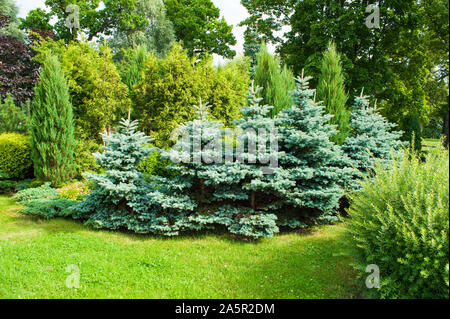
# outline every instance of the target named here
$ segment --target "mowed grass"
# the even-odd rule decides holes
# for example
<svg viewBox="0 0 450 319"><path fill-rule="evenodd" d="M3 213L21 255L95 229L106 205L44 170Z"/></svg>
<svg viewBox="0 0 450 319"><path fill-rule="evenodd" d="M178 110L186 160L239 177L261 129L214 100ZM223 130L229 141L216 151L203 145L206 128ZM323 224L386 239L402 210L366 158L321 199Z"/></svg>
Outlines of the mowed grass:
<svg viewBox="0 0 450 319"><path fill-rule="evenodd" d="M425 150L429 150L435 148L439 148L441 144L441 140L439 139L435 139L425 138L424 140L423 138L422 145Z"/></svg>
<svg viewBox="0 0 450 319"><path fill-rule="evenodd" d="M0 200L0 298L246 298L354 298L360 296L361 283L356 273L350 265L352 261L344 252L348 244L345 240L344 224L314 228L311 232L284 234L254 242L247 242L236 240L226 234L204 234L167 238L134 235L115 232L93 230L77 222L67 219L45 221L21 215L18 211L20 207L4 195ZM67 276L73 275L73 270L67 271L69 265L78 265L80 272L80 287L76 289L66 287Z"/></svg>

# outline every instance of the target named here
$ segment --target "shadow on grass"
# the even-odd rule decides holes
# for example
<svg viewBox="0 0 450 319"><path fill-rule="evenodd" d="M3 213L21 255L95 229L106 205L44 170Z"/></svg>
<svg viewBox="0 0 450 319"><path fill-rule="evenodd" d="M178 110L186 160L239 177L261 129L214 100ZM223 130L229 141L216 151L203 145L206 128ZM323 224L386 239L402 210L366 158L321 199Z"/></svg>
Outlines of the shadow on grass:
<svg viewBox="0 0 450 319"><path fill-rule="evenodd" d="M27 228L32 227L52 234L59 233L82 233L90 232L100 234L107 234L127 238L128 240L147 241L159 240L168 241L203 240L212 236L222 241L235 244L258 245L264 239L255 239L247 238L230 233L224 225L215 225L213 230L203 230L199 231L193 230L182 231L176 236L166 236L150 234L140 234L132 232L126 229L108 230L110 229L99 229L90 225L86 225L83 221L74 219L70 217L58 217L48 220L42 218L37 216L25 215L20 213L21 206L9 197L0 207L6 207L11 222L17 227L23 226ZM282 228L276 236L290 234L295 234L301 236L310 236L316 232L315 228L295 230L288 228Z"/></svg>
<svg viewBox="0 0 450 319"><path fill-rule="evenodd" d="M233 282L232 286L243 287L248 287L249 291L256 292L256 295L242 296L242 298L258 298L269 299L274 298L291 299L344 299L363 298L363 289L360 278L360 272L352 267L352 257L348 255L346 248L341 246L346 239L343 234L328 234L330 229L326 229L323 235L320 231L305 232L282 248L274 247L263 256L258 258L254 258L252 264L247 265L238 282Z"/></svg>

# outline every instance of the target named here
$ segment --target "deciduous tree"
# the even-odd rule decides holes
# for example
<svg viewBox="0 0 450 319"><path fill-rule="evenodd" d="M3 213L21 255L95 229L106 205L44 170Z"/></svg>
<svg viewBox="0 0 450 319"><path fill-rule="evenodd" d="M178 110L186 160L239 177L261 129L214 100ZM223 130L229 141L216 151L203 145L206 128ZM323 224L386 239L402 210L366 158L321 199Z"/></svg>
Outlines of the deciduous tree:
<svg viewBox="0 0 450 319"><path fill-rule="evenodd" d="M174 27L177 40L182 42L183 45L187 50L190 55L204 56L207 54L216 54L228 58L233 58L236 53L229 47L236 44L236 40L232 32L232 26L228 25L224 18L220 18L220 10L215 6L211 0L165 0L167 11L167 16L172 22Z"/></svg>

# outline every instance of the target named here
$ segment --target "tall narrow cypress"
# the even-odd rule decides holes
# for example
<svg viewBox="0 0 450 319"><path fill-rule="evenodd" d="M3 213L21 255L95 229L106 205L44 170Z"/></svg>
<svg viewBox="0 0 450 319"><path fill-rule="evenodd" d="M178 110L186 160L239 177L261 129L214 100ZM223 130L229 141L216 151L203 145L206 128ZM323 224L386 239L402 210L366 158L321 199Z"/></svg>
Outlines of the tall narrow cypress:
<svg viewBox="0 0 450 319"><path fill-rule="evenodd" d="M410 144L415 150L420 152L422 149L422 129L420 125L420 120L419 116L416 111L413 115L409 116L409 127L407 131L407 137Z"/></svg>
<svg viewBox="0 0 450 319"><path fill-rule="evenodd" d="M35 96L31 111L32 158L34 166L34 172L37 179L44 181L49 181L54 185L58 185L70 179L74 174L75 169L74 160L74 154L75 140L74 135L73 112L72 106L70 102L69 90L67 82L60 64L56 57L48 55L45 60L40 75L40 80L35 88Z"/></svg>
<svg viewBox="0 0 450 319"><path fill-rule="evenodd" d="M340 55L337 51L334 43L330 41L327 51L324 53L322 62L321 73L317 88L317 99L324 102L326 113L334 115L330 120L330 124L337 125L338 133L331 137L332 141L340 145L344 142L349 133L349 128L350 112L346 107L348 97L345 91L343 71L342 69Z"/></svg>
<svg viewBox="0 0 450 319"><path fill-rule="evenodd" d="M262 45L257 57L257 64L254 71L254 77L255 85L263 88L260 94L263 99L261 103L273 106L270 115L273 117L278 114L281 110L289 108L294 104L290 92L291 91L295 90L295 80L291 71L285 66L281 66L280 61L277 57L270 54L267 49L266 45Z"/></svg>

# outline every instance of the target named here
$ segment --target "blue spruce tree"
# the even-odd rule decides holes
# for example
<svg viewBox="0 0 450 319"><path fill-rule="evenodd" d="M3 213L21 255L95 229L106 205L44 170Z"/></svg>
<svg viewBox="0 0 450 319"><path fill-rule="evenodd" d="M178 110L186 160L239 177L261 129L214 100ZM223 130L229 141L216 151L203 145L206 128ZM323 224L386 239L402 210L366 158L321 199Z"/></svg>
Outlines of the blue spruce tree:
<svg viewBox="0 0 450 319"><path fill-rule="evenodd" d="M280 150L285 153L280 159L280 171L278 196L283 200L282 212L280 216L280 225L287 225L291 227L301 227L307 224L335 220L334 214L339 205L339 200L344 194L344 188L350 184L354 173L349 160L337 145L330 141L330 136L336 133L336 126L328 124L332 115L325 114L325 107L317 104L313 99L315 91L309 88L309 77L303 77L296 78L298 88L293 92L294 104L291 108L283 110L276 119L280 140Z"/></svg>
<svg viewBox="0 0 450 319"><path fill-rule="evenodd" d="M76 208L75 218L84 219L90 224L97 228L118 229L125 229L140 233L151 232L150 226L155 215L152 204L147 195L151 190L149 185L137 170L138 164L151 152L150 148L142 146L150 143L151 139L140 132L136 131L138 121L122 120L118 132L114 134L101 134L106 145L101 153L94 154L98 164L104 169L105 174L96 174L86 173L85 175L94 185L93 189L89 196L81 203Z"/></svg>
<svg viewBox="0 0 450 319"><path fill-rule="evenodd" d="M277 147L275 121L269 116L273 106L259 104L264 99L257 97L262 88L252 85L248 95L248 105L242 108L243 119L235 122L239 134L233 142L236 146L232 154L224 153L233 156L235 160L232 164L227 163L219 167L221 179L221 183L216 188L216 197L220 194L226 199L234 200L233 206L227 209L239 212L237 220L230 229L231 232L251 237L270 236L279 231L276 225L277 216L269 208L271 202L276 199L272 194L273 182L277 178L278 161L279 153Z"/></svg>
<svg viewBox="0 0 450 319"><path fill-rule="evenodd" d="M269 116L273 106L265 105L260 104L263 99L258 96L262 88L258 87L254 88L253 83L248 95L248 105L242 108L243 119L235 122L240 133L237 141L237 145L241 150L240 159L235 165L241 173L241 178L239 185L241 191L249 201L247 205L253 209L260 208L266 208L275 198L271 196L274 186L274 182L278 176L278 158L283 154L278 151L278 134L274 119Z"/></svg>
<svg viewBox="0 0 450 319"><path fill-rule="evenodd" d="M178 214L181 212L184 216L192 215L198 204L209 203L212 201L211 194L211 189L208 177L209 172L220 163L222 155L220 146L222 126L220 122L209 120L208 112L209 104L202 104L201 99L199 106L193 106L197 109L195 120L182 124L176 129L176 134L180 137L174 147L170 150L160 150L162 160L171 160L172 164L167 169L176 173L174 177L170 178L155 176L153 178L154 191L149 195L159 202L163 211L167 214Z"/></svg>
<svg viewBox="0 0 450 319"><path fill-rule="evenodd" d="M171 179L160 177L153 177L155 191L148 195L158 201L166 215L176 216L176 226L178 231L191 230L212 229L219 225L225 226L230 232L240 236L256 238L271 236L278 231L275 221L276 216L255 211L247 206L250 197L247 190L242 189L244 182L261 175L261 169L234 160L238 155L233 143L240 143L234 139L231 146L227 148L222 125L218 122L209 120L208 111L209 105L200 103L197 109L197 119L179 126L180 138L173 149L169 151L162 151L162 158L171 160L174 164L169 168L179 173L176 177Z"/></svg>
<svg viewBox="0 0 450 319"><path fill-rule="evenodd" d="M375 158L388 168L390 164L392 155L396 156L405 144L399 140L403 133L400 131L393 131L396 125L387 121L382 115L378 114L375 107L370 107L368 99L361 93L361 97L356 97L351 117L350 124L351 132L341 147L351 160L353 166L362 174L367 174L370 170Z"/></svg>

